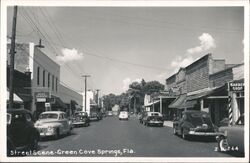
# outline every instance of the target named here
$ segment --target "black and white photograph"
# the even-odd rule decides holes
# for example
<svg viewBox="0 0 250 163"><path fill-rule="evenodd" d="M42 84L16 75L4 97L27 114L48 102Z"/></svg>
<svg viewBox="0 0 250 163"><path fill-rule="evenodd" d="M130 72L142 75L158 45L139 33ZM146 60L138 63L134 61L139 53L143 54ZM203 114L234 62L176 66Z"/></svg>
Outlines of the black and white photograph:
<svg viewBox="0 0 250 163"><path fill-rule="evenodd" d="M249 162L249 0L229 1L130 1L36 0L1 0L1 82L0 89L1 95L0 162Z"/></svg>

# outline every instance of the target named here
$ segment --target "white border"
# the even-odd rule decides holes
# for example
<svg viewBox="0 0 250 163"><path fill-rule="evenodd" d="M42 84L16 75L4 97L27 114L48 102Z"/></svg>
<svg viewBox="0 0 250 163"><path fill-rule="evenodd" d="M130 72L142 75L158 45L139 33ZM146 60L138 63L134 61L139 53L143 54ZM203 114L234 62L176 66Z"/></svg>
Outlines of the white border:
<svg viewBox="0 0 250 163"><path fill-rule="evenodd" d="M1 67L0 77L1 81L0 90L1 94L0 103L0 125L1 131L5 131L0 135L0 161L10 162L41 162L41 160L44 162L111 162L248 162L249 158L249 79L249 18L249 4L248 0L220 1L150 1L105 1L99 0L101 1L65 0L1 0L1 54L7 54L6 47L6 36L5 38L7 32L6 27L7 6L11 6L15 5L22 6L83 6L87 7L90 6L97 6L104 7L113 6L130 7L134 6L139 7L148 7L146 6L155 7L190 7L221 6L245 6L244 15L244 64L245 86L245 115L247 115L245 119L246 123L245 128L245 158L236 158L214 157L199 157L201 158L193 157L125 157L28 157L8 158L2 154L6 152L5 146L6 146L6 126L6 115L5 117L6 109L6 63L6 55L0 55Z"/></svg>

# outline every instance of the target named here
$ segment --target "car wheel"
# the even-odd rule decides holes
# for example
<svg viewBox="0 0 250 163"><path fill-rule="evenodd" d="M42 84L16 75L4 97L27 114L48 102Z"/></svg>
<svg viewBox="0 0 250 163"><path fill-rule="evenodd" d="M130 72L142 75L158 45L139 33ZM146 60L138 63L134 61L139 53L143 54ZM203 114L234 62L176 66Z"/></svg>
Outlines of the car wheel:
<svg viewBox="0 0 250 163"><path fill-rule="evenodd" d="M228 144L227 139L223 137L224 138L221 138L218 142L218 150L221 152L226 152L228 149Z"/></svg>
<svg viewBox="0 0 250 163"><path fill-rule="evenodd" d="M177 132L175 127L174 126L173 131L174 135L177 135Z"/></svg>
<svg viewBox="0 0 250 163"><path fill-rule="evenodd" d="M187 140L187 136L188 137L184 132L182 128L182 138Z"/></svg>

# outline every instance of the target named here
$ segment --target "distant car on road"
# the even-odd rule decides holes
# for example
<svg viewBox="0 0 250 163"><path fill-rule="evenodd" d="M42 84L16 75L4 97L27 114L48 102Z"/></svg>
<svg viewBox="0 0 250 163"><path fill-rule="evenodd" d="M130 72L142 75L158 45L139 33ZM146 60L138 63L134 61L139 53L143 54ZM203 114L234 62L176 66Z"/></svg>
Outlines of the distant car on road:
<svg viewBox="0 0 250 163"><path fill-rule="evenodd" d="M75 126L89 126L90 124L90 120L88 116L88 113L87 112L79 111L80 112L76 112L74 113L73 124Z"/></svg>
<svg viewBox="0 0 250 163"><path fill-rule="evenodd" d="M108 111L107 114L107 116L113 116L113 112L112 111Z"/></svg>
<svg viewBox="0 0 250 163"><path fill-rule="evenodd" d="M98 113L96 112L90 112L90 117L89 115L90 121L98 121L99 120Z"/></svg>
<svg viewBox="0 0 250 163"><path fill-rule="evenodd" d="M142 124L146 125L146 124L148 121L148 117L153 116L161 116L162 118L162 114L158 112L145 112L143 115L143 116L141 120Z"/></svg>
<svg viewBox="0 0 250 163"><path fill-rule="evenodd" d="M119 120L128 120L129 116L128 112L126 111L121 111L119 114Z"/></svg>
<svg viewBox="0 0 250 163"><path fill-rule="evenodd" d="M221 134L216 137L216 138L218 142L218 151L225 152L229 152L227 151L233 152L244 153L244 114L242 114L239 118L234 125L230 126L231 125L225 126L223 126L219 127L219 131Z"/></svg>
<svg viewBox="0 0 250 163"><path fill-rule="evenodd" d="M35 126L39 131L41 137L54 136L55 139L58 139L61 135L66 134L70 134L73 127L72 123L67 117L66 113L61 111L48 111L41 113L38 120L36 121Z"/></svg>
<svg viewBox="0 0 250 163"><path fill-rule="evenodd" d="M182 117L177 117L177 118L173 123L174 134L177 135L181 135L183 139L187 139L188 137L192 135L195 136L217 136L218 134L218 129L212 122L210 117L208 113L200 111L190 110L186 111L183 111L182 113Z"/></svg>
<svg viewBox="0 0 250 163"><path fill-rule="evenodd" d="M144 125L149 126L158 126L163 127L163 125L164 121L162 116L160 115L154 115L152 116L147 116L147 118L145 122L144 121Z"/></svg>
<svg viewBox="0 0 250 163"><path fill-rule="evenodd" d="M32 150L36 150L38 147L38 142L40 138L38 130L34 127L34 120L31 113L27 110L23 109L8 109L7 112L7 154L8 156L12 156L12 152L16 150L25 150L27 149Z"/></svg>

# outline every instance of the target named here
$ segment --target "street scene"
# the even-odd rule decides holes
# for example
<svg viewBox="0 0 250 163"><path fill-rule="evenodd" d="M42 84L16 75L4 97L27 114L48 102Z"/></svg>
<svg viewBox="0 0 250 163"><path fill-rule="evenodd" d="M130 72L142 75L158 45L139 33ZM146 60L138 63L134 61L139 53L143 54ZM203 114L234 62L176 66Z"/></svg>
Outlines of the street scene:
<svg viewBox="0 0 250 163"><path fill-rule="evenodd" d="M95 6L12 6L7 6L6 61L6 117L6 150L5 157L9 158L60 157L102 157L109 158L114 157L179 158L223 158L227 159L248 158L248 148L245 122L248 116L245 98L249 98L245 91L245 74L247 74L244 52L244 6L221 7L154 7L136 6L132 7L120 6L111 7Z"/></svg>

